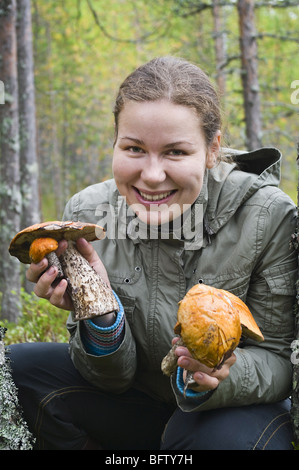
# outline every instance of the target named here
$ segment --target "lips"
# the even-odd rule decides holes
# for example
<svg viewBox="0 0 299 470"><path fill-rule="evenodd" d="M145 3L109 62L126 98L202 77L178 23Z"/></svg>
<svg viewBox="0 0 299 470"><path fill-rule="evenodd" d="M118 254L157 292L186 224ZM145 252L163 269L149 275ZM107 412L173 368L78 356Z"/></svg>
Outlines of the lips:
<svg viewBox="0 0 299 470"><path fill-rule="evenodd" d="M151 203L151 202L155 203L159 202L163 202L169 198L170 196L176 192L176 190L172 190L161 192L155 192L149 193L151 192L145 192L134 187L135 192L137 193L138 199L142 199L142 201Z"/></svg>

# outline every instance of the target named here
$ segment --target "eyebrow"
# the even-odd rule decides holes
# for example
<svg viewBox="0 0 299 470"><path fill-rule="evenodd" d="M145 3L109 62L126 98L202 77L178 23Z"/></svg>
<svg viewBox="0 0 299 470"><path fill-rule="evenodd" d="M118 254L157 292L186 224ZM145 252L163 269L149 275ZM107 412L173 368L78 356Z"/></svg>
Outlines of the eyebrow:
<svg viewBox="0 0 299 470"><path fill-rule="evenodd" d="M136 143L137 144L142 145L146 144L143 141L136 138L131 137L127 136L122 137L119 139L123 140L130 140Z"/></svg>
<svg viewBox="0 0 299 470"><path fill-rule="evenodd" d="M191 142L187 141L175 141L177 142L172 142L165 145L164 148L167 149L172 148L176 146L187 144L193 146L193 145ZM139 145L145 145L145 143L143 141L136 138L126 136L119 138L122 140L130 140L134 142Z"/></svg>

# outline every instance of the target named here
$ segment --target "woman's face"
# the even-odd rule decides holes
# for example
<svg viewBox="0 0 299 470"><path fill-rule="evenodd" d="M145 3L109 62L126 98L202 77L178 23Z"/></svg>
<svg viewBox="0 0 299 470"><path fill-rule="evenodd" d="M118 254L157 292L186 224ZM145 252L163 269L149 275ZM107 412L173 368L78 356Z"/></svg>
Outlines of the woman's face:
<svg viewBox="0 0 299 470"><path fill-rule="evenodd" d="M115 180L120 193L126 198L127 203L144 223L158 225L166 223L174 219L184 212L194 202L201 191L205 169L214 167L220 144L220 130L217 134L209 149L207 149L199 118L191 108L174 104L166 100L151 102L138 102L130 101L126 103L119 116L118 133L113 155L113 171Z"/></svg>

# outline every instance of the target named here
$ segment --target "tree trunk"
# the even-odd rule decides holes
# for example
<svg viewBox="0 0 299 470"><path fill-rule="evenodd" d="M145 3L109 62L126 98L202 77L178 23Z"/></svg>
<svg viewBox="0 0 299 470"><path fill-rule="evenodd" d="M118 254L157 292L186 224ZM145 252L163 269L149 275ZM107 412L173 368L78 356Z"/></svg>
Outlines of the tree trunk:
<svg viewBox="0 0 299 470"><path fill-rule="evenodd" d="M299 450L299 278L296 285L297 291L297 307L295 319L295 339L291 345L292 349L291 360L293 367L292 401L291 412L294 436L294 445L297 450ZM294 235L293 240L295 248L298 250L299 246L299 211L297 214L297 229ZM298 145L297 168L298 187L297 196L297 212L299 207L299 143Z"/></svg>
<svg viewBox="0 0 299 470"><path fill-rule="evenodd" d="M17 24L17 41L18 63L19 115L20 157L22 208L21 229L41 221L40 208L39 179L39 174L36 144L35 96L34 85L34 70L31 17L31 4L30 0L17 0L17 9L18 13ZM24 287L27 292L33 291L33 284L26 280L24 275ZM22 264L21 270L26 268Z"/></svg>
<svg viewBox="0 0 299 470"><path fill-rule="evenodd" d="M0 0L0 78L4 82L5 92L5 104L0 106L0 141L1 163L1 179L0 192L1 204L0 221L1 231L0 235L1 245L0 281L2 294L2 309L1 316L15 322L21 313L20 304L20 263L9 255L8 248L11 239L20 228L21 200L19 162L19 140L18 107L17 60L16 31L16 0Z"/></svg>
<svg viewBox="0 0 299 470"><path fill-rule="evenodd" d="M219 0L213 0L213 12L214 30L215 46L216 64L216 68L217 74L216 78L220 95L221 95L222 99L224 98L226 89L226 85L225 74L223 66L225 62L225 57L226 55L225 50L224 31L222 22L221 11L221 6L219 6Z"/></svg>
<svg viewBox="0 0 299 470"><path fill-rule="evenodd" d="M21 228L40 222L40 203L38 179L39 174L36 147L35 97L34 86L34 76L33 55L32 36L31 15L30 0L17 0L18 15L17 26L18 71L19 103L20 158L21 175L22 211Z"/></svg>
<svg viewBox="0 0 299 470"><path fill-rule="evenodd" d="M242 77L243 93L246 128L246 145L249 150L253 150L262 146L262 129L260 107L260 101L258 77L258 71L257 48L255 24L254 5L254 0L238 0L239 25L240 33L240 43L242 62Z"/></svg>

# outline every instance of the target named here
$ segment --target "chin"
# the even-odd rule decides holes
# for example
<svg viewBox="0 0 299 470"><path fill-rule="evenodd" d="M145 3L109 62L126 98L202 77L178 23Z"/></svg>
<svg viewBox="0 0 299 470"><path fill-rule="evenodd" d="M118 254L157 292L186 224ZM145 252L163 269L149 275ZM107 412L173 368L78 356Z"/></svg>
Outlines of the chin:
<svg viewBox="0 0 299 470"><path fill-rule="evenodd" d="M150 226L156 226L167 225L171 223L173 221L174 217L169 217L169 213L165 214L151 211L152 212L140 213L138 214L138 218L144 223Z"/></svg>

